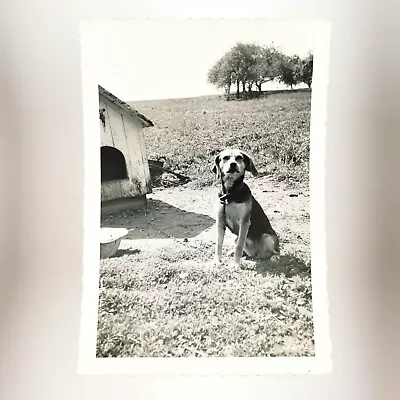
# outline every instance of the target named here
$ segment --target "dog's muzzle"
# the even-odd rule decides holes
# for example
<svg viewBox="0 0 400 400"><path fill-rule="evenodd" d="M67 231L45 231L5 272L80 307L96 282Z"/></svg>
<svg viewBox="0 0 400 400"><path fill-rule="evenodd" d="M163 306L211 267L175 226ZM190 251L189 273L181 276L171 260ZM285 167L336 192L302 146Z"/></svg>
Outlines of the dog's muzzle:
<svg viewBox="0 0 400 400"><path fill-rule="evenodd" d="M238 165L235 163L231 163L229 168L227 172L228 173L237 173L239 172Z"/></svg>

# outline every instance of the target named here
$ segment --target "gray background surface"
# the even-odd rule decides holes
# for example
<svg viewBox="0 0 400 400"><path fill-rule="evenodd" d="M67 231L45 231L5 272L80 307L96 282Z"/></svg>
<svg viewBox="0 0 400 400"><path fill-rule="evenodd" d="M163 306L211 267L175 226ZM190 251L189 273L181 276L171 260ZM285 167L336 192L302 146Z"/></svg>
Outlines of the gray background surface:
<svg viewBox="0 0 400 400"><path fill-rule="evenodd" d="M398 219L399 179L395 176L398 170L399 58L397 42L400 33L397 21L400 6L388 0L379 1L247 1L104 1L3 0L0 7L2 52L0 60L1 103L0 156L0 256L1 260L0 299L0 398L7 400L162 398L238 398L259 397L275 399L395 399L400 393L396 380L399 291L397 247L399 242ZM77 376L76 372L78 349L82 263L83 141L78 18L149 17L251 17L321 19L332 21L326 160L328 281L333 352L333 373L325 376L171 378Z"/></svg>

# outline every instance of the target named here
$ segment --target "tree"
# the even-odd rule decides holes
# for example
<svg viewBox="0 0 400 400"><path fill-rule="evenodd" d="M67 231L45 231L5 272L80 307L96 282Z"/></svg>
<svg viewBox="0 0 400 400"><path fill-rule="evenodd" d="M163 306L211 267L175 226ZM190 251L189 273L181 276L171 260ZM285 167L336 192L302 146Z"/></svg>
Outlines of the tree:
<svg viewBox="0 0 400 400"><path fill-rule="evenodd" d="M233 83L236 87L236 97L239 97L241 87L243 92L246 91L246 84L248 84L249 74L249 69L255 64L255 52L256 46L242 43L238 43L219 60L216 63L208 72L208 81L218 87L225 88L227 94L229 94Z"/></svg>
<svg viewBox="0 0 400 400"><path fill-rule="evenodd" d="M242 91L245 92L246 90L246 84L249 80L249 72L254 65L256 61L256 56L257 46L250 44L246 44L239 42L230 50L229 55L229 60L235 81L236 87L236 96L238 99L240 92L240 85L242 85Z"/></svg>
<svg viewBox="0 0 400 400"><path fill-rule="evenodd" d="M299 64L299 66L297 74L297 78L298 82L302 82L306 84L310 89L312 84L313 66L313 54L310 53L306 58L301 60Z"/></svg>
<svg viewBox="0 0 400 400"><path fill-rule="evenodd" d="M293 86L299 83L298 78L298 74L297 72L299 67L300 59L298 56L287 56L281 53L280 59L278 80L283 83L291 87L291 90L293 90Z"/></svg>
<svg viewBox="0 0 400 400"><path fill-rule="evenodd" d="M280 63L279 52L273 47L263 47L253 44L247 44L239 42L217 62L210 70L208 74L208 81L218 87L226 89L226 93L229 94L233 83L236 87L236 97L240 97L240 91L244 92L251 92L255 85L261 93L263 83L274 80L278 75L280 71L279 67Z"/></svg>
<svg viewBox="0 0 400 400"><path fill-rule="evenodd" d="M279 66L280 64L279 53L273 46L267 47L263 47L257 46L257 48L255 51L255 64L250 68L249 73L249 81L256 85L259 92L263 91L262 90L262 84L267 82L272 81L278 77L279 73Z"/></svg>
<svg viewBox="0 0 400 400"><path fill-rule="evenodd" d="M233 77L233 71L230 65L229 54L230 53L226 53L208 72L208 82L214 85L219 88L224 88L227 95L229 95L231 89Z"/></svg>
<svg viewBox="0 0 400 400"><path fill-rule="evenodd" d="M312 54L302 61L298 56L287 56L271 45L263 47L255 44L247 44L239 42L234 46L220 59L211 68L208 73L208 81L219 88L225 88L225 92L229 96L232 85L236 86L236 97L240 98L240 92L246 93L250 93L255 85L260 93L262 92L262 84L276 79L292 88L300 82L304 82L311 87L312 71Z"/></svg>

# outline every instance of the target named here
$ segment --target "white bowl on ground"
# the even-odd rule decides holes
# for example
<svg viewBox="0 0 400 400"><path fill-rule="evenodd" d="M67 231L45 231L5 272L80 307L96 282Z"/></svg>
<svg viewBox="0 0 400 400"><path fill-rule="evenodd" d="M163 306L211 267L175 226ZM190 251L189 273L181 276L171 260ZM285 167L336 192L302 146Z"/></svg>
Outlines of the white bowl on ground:
<svg viewBox="0 0 400 400"><path fill-rule="evenodd" d="M100 237L100 258L102 259L110 257L114 255L117 251L120 245L122 238L126 236L129 232L128 229L122 228L101 228Z"/></svg>

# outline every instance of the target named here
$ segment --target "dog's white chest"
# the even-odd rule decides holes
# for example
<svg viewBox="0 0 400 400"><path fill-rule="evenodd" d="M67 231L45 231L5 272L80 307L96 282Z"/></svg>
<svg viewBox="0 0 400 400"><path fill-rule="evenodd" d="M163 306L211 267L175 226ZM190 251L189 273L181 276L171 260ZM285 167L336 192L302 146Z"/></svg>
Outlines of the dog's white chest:
<svg viewBox="0 0 400 400"><path fill-rule="evenodd" d="M227 227L237 235L239 231L239 228L245 217L246 213L246 208L244 203L228 203L225 207L225 219Z"/></svg>

